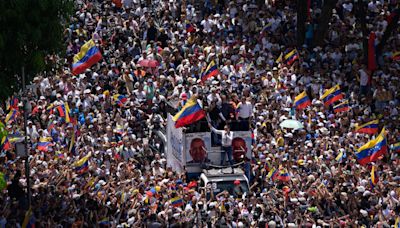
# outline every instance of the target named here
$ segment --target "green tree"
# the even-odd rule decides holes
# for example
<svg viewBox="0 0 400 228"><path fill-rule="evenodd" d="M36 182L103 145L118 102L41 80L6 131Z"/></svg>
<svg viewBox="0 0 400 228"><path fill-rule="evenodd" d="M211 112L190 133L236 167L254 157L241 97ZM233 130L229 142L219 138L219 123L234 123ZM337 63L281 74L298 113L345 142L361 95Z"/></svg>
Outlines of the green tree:
<svg viewBox="0 0 400 228"><path fill-rule="evenodd" d="M57 54L61 54L65 52L65 44L63 42L63 36L64 26L68 21L73 10L73 0L14 0L10 1L0 1L0 98L2 101L14 92L19 90L22 84L21 75L21 67L25 67L27 83L38 73L50 67L50 62L46 61L46 56Z"/></svg>

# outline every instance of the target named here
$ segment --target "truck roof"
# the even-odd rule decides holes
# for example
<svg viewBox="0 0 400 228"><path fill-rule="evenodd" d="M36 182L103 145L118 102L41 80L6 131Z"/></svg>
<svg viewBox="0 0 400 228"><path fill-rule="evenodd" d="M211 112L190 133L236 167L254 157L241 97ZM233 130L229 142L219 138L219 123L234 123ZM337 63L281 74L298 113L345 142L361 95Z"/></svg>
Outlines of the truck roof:
<svg viewBox="0 0 400 228"><path fill-rule="evenodd" d="M232 169L230 168L226 168L222 169L213 169L203 170L203 172L206 176L210 177L211 176L240 176L244 174L243 170L239 168L234 168L234 174L231 174Z"/></svg>

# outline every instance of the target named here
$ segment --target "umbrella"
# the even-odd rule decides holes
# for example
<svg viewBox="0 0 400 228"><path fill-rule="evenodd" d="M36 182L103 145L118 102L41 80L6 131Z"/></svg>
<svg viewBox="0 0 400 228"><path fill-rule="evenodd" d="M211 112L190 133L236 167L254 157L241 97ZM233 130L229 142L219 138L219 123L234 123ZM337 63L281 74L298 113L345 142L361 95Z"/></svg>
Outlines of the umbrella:
<svg viewBox="0 0 400 228"><path fill-rule="evenodd" d="M159 66L159 62L155 60L153 60L145 59L140 61L137 63L143 67L155 68Z"/></svg>
<svg viewBox="0 0 400 228"><path fill-rule="evenodd" d="M287 119L280 123L280 127L283 128L288 128L293 129L295 130L304 128L303 124L300 122L296 120L291 119Z"/></svg>

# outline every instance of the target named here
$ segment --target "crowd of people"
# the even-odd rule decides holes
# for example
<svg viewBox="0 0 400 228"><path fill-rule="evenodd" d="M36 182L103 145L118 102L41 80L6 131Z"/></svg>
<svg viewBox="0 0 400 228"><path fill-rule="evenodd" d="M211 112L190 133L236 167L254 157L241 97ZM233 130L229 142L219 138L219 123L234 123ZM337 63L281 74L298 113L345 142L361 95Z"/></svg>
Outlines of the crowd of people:
<svg viewBox="0 0 400 228"><path fill-rule="evenodd" d="M392 57L400 48L400 31L396 29L386 44L376 70L372 73L363 61L363 34L356 18L354 0L339 0L335 6L324 46L311 46L315 24L322 11L323 1L312 1L305 45L298 47L296 35L296 1L262 1L240 0L198 1L182 0L136 1L77 0L75 4L76 11L65 30L66 58L52 57L55 71L37 75L28 87L27 126L32 202L29 210L25 187L27 183L23 159L17 156L14 142L24 134L23 103L19 93L12 97L17 114L5 123L10 144L1 151L0 168L8 185L0 194L0 227L19 227L28 221L40 227L246 227L391 227L400 221L400 176L399 153L390 146L400 141L399 123L400 87L399 80L400 62ZM250 173L250 191L240 197L234 197L225 192L206 198L208 189L200 187L196 179L189 179L185 173L177 173L167 166L162 144L152 131L155 127L165 128L169 106L178 111L191 96L196 96L211 120L212 127L221 130L227 124L244 119L254 135ZM356 150L375 136L354 132L355 126L377 119L381 130L385 126L388 151L382 158L367 165L360 165L355 157ZM378 42L387 26L387 16L398 6L396 1L370 0L366 11L368 28L376 33ZM103 55L101 60L81 74L72 75L71 65L81 46L90 39L94 40ZM328 89L338 84L350 107L348 111L334 113L332 106L325 106L319 97ZM304 109L295 109L294 96L306 91L312 105ZM213 60L218 67L220 73L202 83L201 74ZM288 170L290 181L272 180L268 175L271 168ZM297 119L305 128L293 130L278 126L284 119ZM295 49L299 58L289 65L277 59ZM371 165L375 168L378 182L371 186ZM10 110L4 104L0 111L3 123ZM181 198L183 203L177 206L170 200ZM143 60L156 65L143 66ZM78 160L83 162L83 167L77 167Z"/></svg>

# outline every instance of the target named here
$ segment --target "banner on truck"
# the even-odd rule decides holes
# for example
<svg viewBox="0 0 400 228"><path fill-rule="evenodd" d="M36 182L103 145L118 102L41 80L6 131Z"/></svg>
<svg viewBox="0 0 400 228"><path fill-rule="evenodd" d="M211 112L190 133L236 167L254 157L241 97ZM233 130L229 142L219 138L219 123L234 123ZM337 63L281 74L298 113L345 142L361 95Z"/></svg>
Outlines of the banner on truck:
<svg viewBox="0 0 400 228"><path fill-rule="evenodd" d="M182 128L175 128L175 126L172 115L168 114L167 125L167 167L172 167L174 171L179 172L183 172L184 169L183 164L185 162L184 153L184 148L183 135Z"/></svg>
<svg viewBox="0 0 400 228"><path fill-rule="evenodd" d="M209 158L207 155L207 151L208 153L211 149L211 136L210 132L199 132L195 133L186 133L185 136L185 142L186 148L185 146L186 154L186 163L189 164L196 164L205 162L209 162Z"/></svg>
<svg viewBox="0 0 400 228"><path fill-rule="evenodd" d="M251 147L252 143L251 132L249 131L234 131L233 134L232 146L233 156L233 160L234 158L235 162L239 162L243 160L241 158L244 154L247 158L251 159Z"/></svg>

